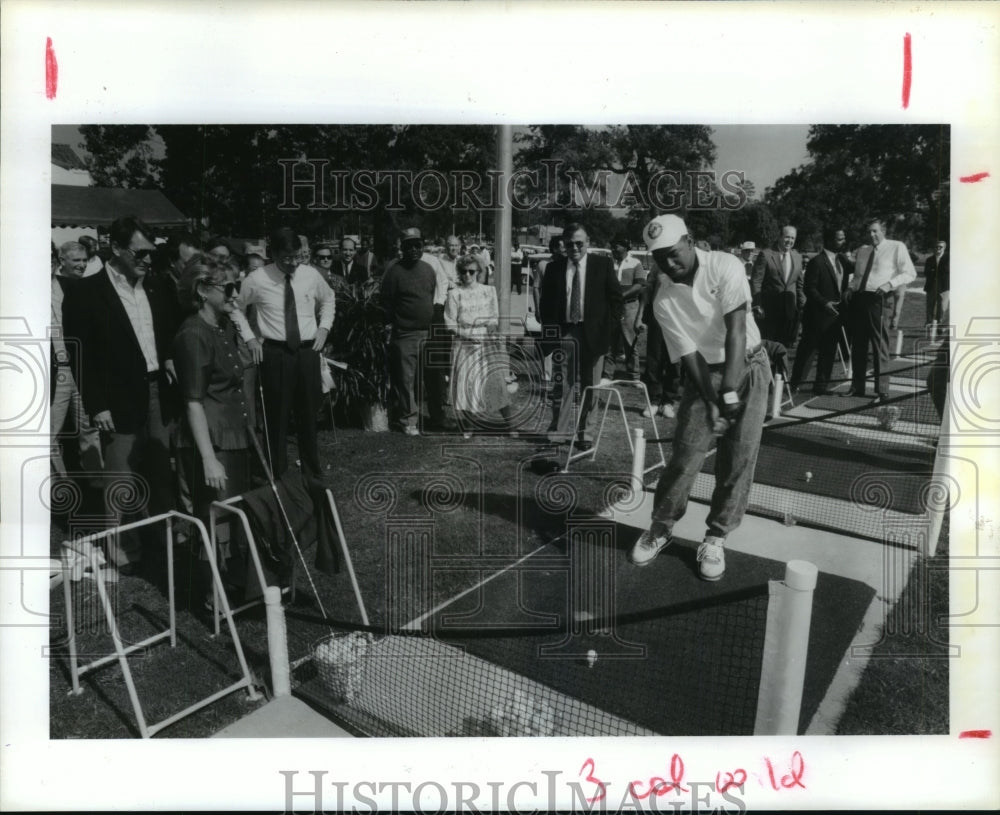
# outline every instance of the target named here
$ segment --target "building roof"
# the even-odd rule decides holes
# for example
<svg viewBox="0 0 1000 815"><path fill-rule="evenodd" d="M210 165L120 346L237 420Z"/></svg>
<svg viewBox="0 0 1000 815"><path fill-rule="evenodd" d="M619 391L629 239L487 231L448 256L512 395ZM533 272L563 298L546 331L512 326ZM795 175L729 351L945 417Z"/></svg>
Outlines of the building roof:
<svg viewBox="0 0 1000 815"><path fill-rule="evenodd" d="M186 227L189 219L172 204L161 191L116 188L82 187L52 184L51 227L72 226L108 226L117 218L133 215L152 227Z"/></svg>
<svg viewBox="0 0 1000 815"><path fill-rule="evenodd" d="M81 170L86 171L87 167L83 161L70 145L66 144L57 144L53 143L51 146L51 163L63 169L70 170Z"/></svg>

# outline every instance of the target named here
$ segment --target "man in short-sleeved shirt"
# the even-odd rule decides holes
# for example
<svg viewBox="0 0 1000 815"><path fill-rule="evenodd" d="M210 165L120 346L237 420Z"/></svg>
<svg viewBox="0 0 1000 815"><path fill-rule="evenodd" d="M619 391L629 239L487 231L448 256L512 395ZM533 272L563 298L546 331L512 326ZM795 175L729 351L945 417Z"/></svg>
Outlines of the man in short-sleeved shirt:
<svg viewBox="0 0 1000 815"><path fill-rule="evenodd" d="M741 261L729 253L697 250L681 218L665 214L648 223L643 236L662 274L653 309L671 358L681 362L688 376L678 409L672 456L657 485L650 529L642 534L630 553L631 563L646 566L672 539L672 527L684 514L691 489L714 436L718 437L714 488L705 539L697 551L702 579L716 581L725 573L724 544L728 534L739 526L746 508L757 457L771 380L770 365L761 345L761 335L751 311L751 293Z"/></svg>
<svg viewBox="0 0 1000 815"><path fill-rule="evenodd" d="M639 360L636 348L637 339L643 328L641 318L643 294L647 272L638 259L628 255L629 244L626 236L620 235L612 239L611 248L616 276L621 287L624 301L624 313L612 339L611 352L605 356L604 379L614 379L615 363L619 357L624 356L627 377L634 380L639 379Z"/></svg>

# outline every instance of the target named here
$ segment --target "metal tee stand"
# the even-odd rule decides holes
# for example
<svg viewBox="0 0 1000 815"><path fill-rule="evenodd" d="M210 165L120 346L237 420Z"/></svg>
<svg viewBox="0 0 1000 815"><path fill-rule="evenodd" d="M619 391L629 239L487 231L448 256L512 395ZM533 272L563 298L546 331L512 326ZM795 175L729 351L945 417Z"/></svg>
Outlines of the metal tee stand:
<svg viewBox="0 0 1000 815"><path fill-rule="evenodd" d="M619 387L623 386L639 388L642 392L660 456L659 463L655 463L644 469L642 474L644 475L660 467L665 467L666 462L655 417L645 384L638 380L613 380L607 384L587 386L583 389L582 400L586 399L588 391L599 392L607 392L609 397L604 403L601 420L593 447L589 450L573 453L580 427L580 416L578 411L575 429L569 445L566 462L562 472L568 472L571 463L585 457L595 458L599 448L612 397L617 401L630 449L630 453L634 458L635 448L620 392Z"/></svg>
<svg viewBox="0 0 1000 815"><path fill-rule="evenodd" d="M250 700L260 699L244 654L225 593L207 530L199 518L172 511L132 523L123 525L75 540L62 542L62 559L66 577L64 585L70 670L73 696L82 693L79 676L118 659L142 738L149 738L164 728L239 689L246 687ZM200 534L212 573L214 587L219 594L242 674L240 680L157 723L147 724L136 690L128 660L129 654L167 638L172 648L177 646L177 635L173 543L173 519L183 520L195 526ZM96 542L120 533L165 521L168 586L169 628L127 648L122 642L101 567L105 560ZM71 584L79 580L86 565L90 568L102 604L116 652L83 665L78 664Z"/></svg>
<svg viewBox="0 0 1000 815"><path fill-rule="evenodd" d="M209 516L211 529L210 542L213 559L217 557L217 524L220 515L228 513L236 516L241 522L262 594L260 599L254 600L232 609L232 615L264 603L268 588L255 539L247 516L244 510L236 505L243 500L243 496L236 496L225 500L212 502ZM365 625L368 625L368 619L362 599L360 589L346 542L339 514L332 491L328 488L324 490L354 593ZM213 582L213 599L214 635L220 634L219 586ZM286 587L280 590L283 595L289 593L292 587Z"/></svg>

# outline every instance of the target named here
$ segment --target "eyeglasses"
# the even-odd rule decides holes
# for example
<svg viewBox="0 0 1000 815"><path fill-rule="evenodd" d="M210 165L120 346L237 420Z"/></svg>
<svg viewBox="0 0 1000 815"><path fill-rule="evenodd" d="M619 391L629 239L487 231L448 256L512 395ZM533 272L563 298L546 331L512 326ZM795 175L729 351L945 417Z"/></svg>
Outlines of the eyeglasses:
<svg viewBox="0 0 1000 815"><path fill-rule="evenodd" d="M201 281L211 287L223 291L224 297L228 299L240 290L240 285L238 282L216 283L207 280Z"/></svg>
<svg viewBox="0 0 1000 815"><path fill-rule="evenodd" d="M332 255L315 255L316 259L320 261L332 261L333 258Z"/></svg>
<svg viewBox="0 0 1000 815"><path fill-rule="evenodd" d="M151 259L155 251L151 249L142 249L134 250L130 248L127 251L131 253L136 260L147 260Z"/></svg>
<svg viewBox="0 0 1000 815"><path fill-rule="evenodd" d="M572 242L574 241L566 241L565 244L567 248L571 246L580 249L584 248L588 245L584 242L578 241Z"/></svg>
<svg viewBox="0 0 1000 815"><path fill-rule="evenodd" d="M457 269L457 273L461 275L466 275L475 274L478 270L471 268Z"/></svg>

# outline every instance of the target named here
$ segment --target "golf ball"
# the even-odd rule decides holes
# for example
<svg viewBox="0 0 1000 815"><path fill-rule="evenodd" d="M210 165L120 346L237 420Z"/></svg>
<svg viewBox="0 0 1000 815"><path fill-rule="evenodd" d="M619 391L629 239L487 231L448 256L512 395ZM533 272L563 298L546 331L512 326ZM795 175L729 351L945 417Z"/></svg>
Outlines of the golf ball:
<svg viewBox="0 0 1000 815"><path fill-rule="evenodd" d="M813 476L812 472L808 470L805 474L805 479L807 482L811 480Z"/></svg>
<svg viewBox="0 0 1000 815"><path fill-rule="evenodd" d="M588 667L592 668L595 664L597 660L598 656L596 650L590 649L587 653L587 663Z"/></svg>

